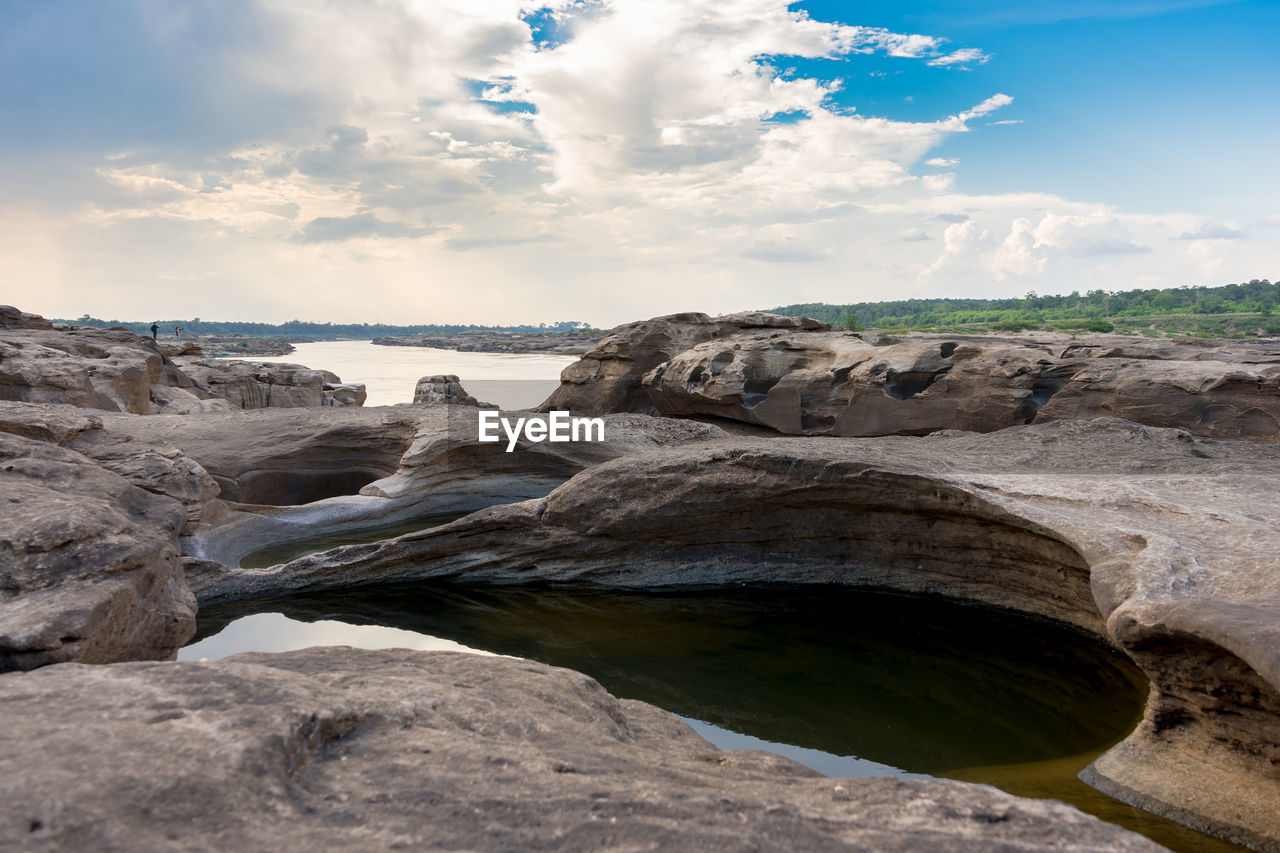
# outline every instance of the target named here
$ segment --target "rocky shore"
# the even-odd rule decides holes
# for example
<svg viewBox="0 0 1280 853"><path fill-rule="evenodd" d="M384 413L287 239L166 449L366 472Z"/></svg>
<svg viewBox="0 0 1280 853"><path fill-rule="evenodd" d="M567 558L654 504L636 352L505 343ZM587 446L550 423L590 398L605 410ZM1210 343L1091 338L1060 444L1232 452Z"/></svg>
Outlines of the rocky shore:
<svg viewBox="0 0 1280 853"><path fill-rule="evenodd" d="M391 336L376 338L371 342L377 345L426 347L471 352L504 353L538 353L564 355L579 355L588 351L598 343L602 336L602 332L595 330L569 332L479 332L473 331L458 333Z"/></svg>
<svg viewBox="0 0 1280 853"><path fill-rule="evenodd" d="M1157 849L1151 842L1065 807L953 781L827 780L775 755L717 751L672 716L642 703L615 699L583 675L518 660L420 652L325 649L179 665L169 660L192 634L199 603L391 581L553 583L638 588L816 582L923 592L1020 610L1087 630L1128 655L1152 681L1143 722L1085 772L1089 783L1126 802L1258 849L1280 849L1280 435L1280 344L1155 341L1110 336L887 339L835 331L815 321L766 315L677 315L619 327L564 372L561 387L541 408L599 414L607 425L602 443L522 443L517 452L476 441L476 408L456 377L424 377L417 404L380 408L323 405L326 382L297 367L215 369L195 355L169 356L132 335L54 329L13 309L0 309L0 433L0 504L11 508L0 534L0 672L0 843L42 848L244 846L620 849ZM470 514L437 528L308 555L267 569L239 569L242 555L315 529L358 531L443 510Z"/></svg>

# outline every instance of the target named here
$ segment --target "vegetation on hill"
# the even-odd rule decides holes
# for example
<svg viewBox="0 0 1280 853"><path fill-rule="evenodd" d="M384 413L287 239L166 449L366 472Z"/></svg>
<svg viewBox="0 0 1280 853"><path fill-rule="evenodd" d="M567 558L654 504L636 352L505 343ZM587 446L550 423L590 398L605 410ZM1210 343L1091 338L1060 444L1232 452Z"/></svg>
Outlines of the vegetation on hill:
<svg viewBox="0 0 1280 853"><path fill-rule="evenodd" d="M504 332L547 333L551 334L589 329L589 325L578 321L563 321L552 324L496 326L446 324L393 325L387 324L341 324L310 322L294 320L281 324L233 321L208 321L197 317L189 320L168 320L156 321L162 335L173 336L175 327L180 327L184 336L225 336L242 335L257 338L279 338L292 341L311 340L368 339L395 335L481 333ZM151 321L126 321L98 319L87 315L74 319L56 320L70 325L106 328L120 326L142 335L150 335Z"/></svg>
<svg viewBox="0 0 1280 853"><path fill-rule="evenodd" d="M923 299L843 304L814 303L789 305L765 310L780 315L805 316L848 328L872 328L894 331L933 331L966 332L1042 330L1116 332L1154 336L1178 335L1243 337L1252 334L1280 335L1280 318L1274 311L1280 299L1280 283L1258 278L1241 284L1118 291L1093 290L1062 295L1039 295L1033 292L1020 299Z"/></svg>

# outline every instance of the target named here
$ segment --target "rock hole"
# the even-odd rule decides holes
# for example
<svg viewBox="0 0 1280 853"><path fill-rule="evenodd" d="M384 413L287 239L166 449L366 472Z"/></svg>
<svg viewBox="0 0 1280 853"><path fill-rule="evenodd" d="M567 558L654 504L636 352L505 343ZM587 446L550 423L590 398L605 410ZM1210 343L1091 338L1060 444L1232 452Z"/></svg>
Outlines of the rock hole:
<svg viewBox="0 0 1280 853"><path fill-rule="evenodd" d="M907 400L924 391L932 385L937 379L946 374L946 369L937 372L925 371L908 371L901 373L889 373L884 388L885 396L900 400Z"/></svg>
<svg viewBox="0 0 1280 853"><path fill-rule="evenodd" d="M951 358L958 347L958 344L954 342L948 342L941 344L939 352L942 358Z"/></svg>

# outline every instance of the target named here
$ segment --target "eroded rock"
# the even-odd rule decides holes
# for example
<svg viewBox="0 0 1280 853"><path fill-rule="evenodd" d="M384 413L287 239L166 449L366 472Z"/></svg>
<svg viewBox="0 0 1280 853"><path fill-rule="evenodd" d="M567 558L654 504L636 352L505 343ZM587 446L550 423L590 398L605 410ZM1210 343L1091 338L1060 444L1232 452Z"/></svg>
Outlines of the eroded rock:
<svg viewBox="0 0 1280 853"><path fill-rule="evenodd" d="M199 591L202 601L427 577L499 582L569 582L641 588L769 583L841 583L932 593L1011 607L1078 625L1124 649L1146 672L1154 686L1145 723L1093 769L1103 788L1152 810L1252 844L1280 844L1280 781L1275 744L1280 742L1280 502L1272 497L1280 468L1280 448L1193 438L1189 433L1106 419L1033 425L994 433L863 439L724 439L623 457L590 467L543 498L486 509L449 524L376 544L333 549L266 570L230 570ZM1205 786L1197 776L1150 768L1186 766L1212 755L1218 784ZM1175 756L1149 766L1142 755Z"/></svg>
<svg viewBox="0 0 1280 853"><path fill-rule="evenodd" d="M328 371L311 369L301 365L272 362L258 362L184 357L176 360L183 372L192 377L198 385L244 409L316 407L323 406L360 406L366 398L364 385L342 383L338 376Z"/></svg>
<svg viewBox="0 0 1280 853"><path fill-rule="evenodd" d="M483 404L467 392L457 375L433 375L420 378L416 384L413 400L414 404L442 404L492 407L488 404Z"/></svg>
<svg viewBox="0 0 1280 853"><path fill-rule="evenodd" d="M408 849L919 850L1063 850L1154 851L1162 847L1058 802L1016 798L989 787L941 780L829 779L785 759L762 752L716 750L676 717L642 702L616 699L585 675L517 659L449 653L318 648L280 655L240 655L218 663L68 665L0 677L0 814L0 845L42 849ZM49 707L59 708L57 727L45 724Z"/></svg>
<svg viewBox="0 0 1280 853"><path fill-rule="evenodd" d="M782 434L852 436L923 435L942 430L995 431L1009 426L1067 418L1122 417L1149 425L1185 428L1198 435L1280 443L1280 344L1232 342L1154 341L1106 335L1073 340L1055 335L997 337L917 335L887 342L815 325L710 320L703 315L675 315L619 328L562 375L562 385L541 408L566 408L578 412L637 411L686 417L717 418L767 427Z"/></svg>
<svg viewBox="0 0 1280 853"><path fill-rule="evenodd" d="M0 504L4 509L4 523L0 528L0 670L26 669L69 660L97 663L124 660L171 658L195 631L195 600L182 579L177 539L183 516L179 502L140 489L74 451L10 434L0 434Z"/></svg>

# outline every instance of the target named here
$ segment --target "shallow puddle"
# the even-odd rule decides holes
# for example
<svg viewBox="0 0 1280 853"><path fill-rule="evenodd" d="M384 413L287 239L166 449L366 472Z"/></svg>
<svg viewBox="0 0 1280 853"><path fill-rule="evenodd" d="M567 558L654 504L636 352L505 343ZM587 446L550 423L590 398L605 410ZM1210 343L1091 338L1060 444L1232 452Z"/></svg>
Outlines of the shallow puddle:
<svg viewBox="0 0 1280 853"><path fill-rule="evenodd" d="M760 588L664 593L518 587L433 586L418 584L373 587L228 604L201 610L199 643L183 651L184 659L327 644L473 649L523 657L586 672L617 696L645 700L689 719L699 732L722 748L766 748L838 777L919 773L987 783L1019 795L1060 798L1182 851L1233 848L1109 799L1075 779L1075 773L1137 724L1146 697L1147 681L1127 659L1081 632L1010 612L917 596L841 588ZM369 626L406 632L374 637Z"/></svg>

